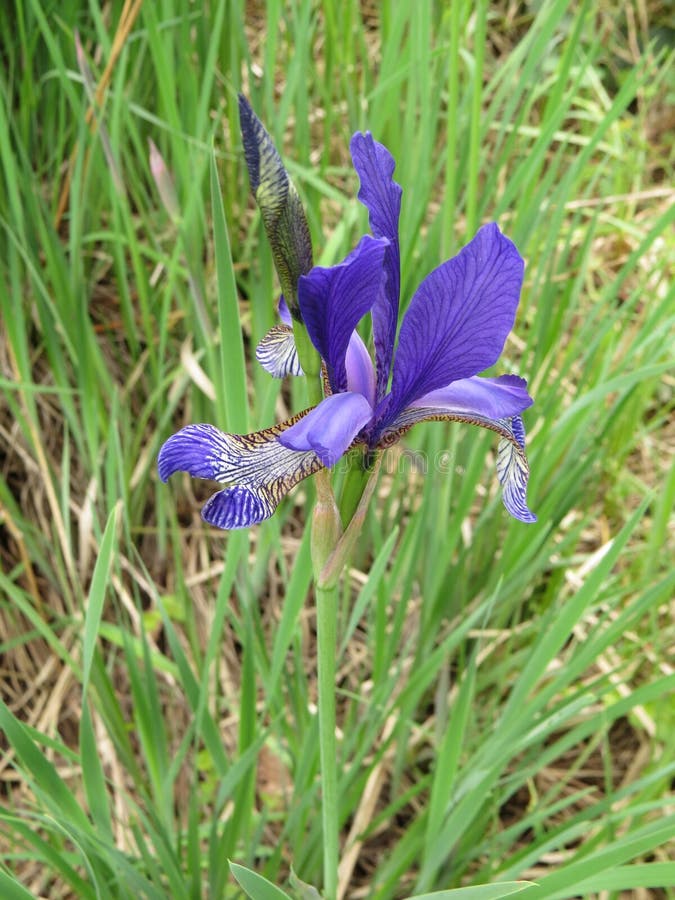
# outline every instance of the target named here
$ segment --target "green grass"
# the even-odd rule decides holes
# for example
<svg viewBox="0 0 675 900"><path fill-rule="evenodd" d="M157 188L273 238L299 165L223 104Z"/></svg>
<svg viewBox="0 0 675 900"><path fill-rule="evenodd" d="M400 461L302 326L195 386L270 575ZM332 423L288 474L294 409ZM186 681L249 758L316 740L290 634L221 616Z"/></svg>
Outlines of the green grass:
<svg viewBox="0 0 675 900"><path fill-rule="evenodd" d="M0 547L1 746L0 883L6 897L196 898L241 896L227 859L254 870L295 897L289 873L320 887L322 864L314 612L306 516L312 483L297 487L272 520L246 533L213 533L198 516L210 488L184 478L162 486L154 468L160 444L182 424L207 420L234 431L267 426L304 406L303 387L276 383L254 363L254 345L275 319L276 279L258 215L250 198L238 131L236 92L243 89L279 145L308 211L317 261L335 263L367 228L347 150L352 132L367 128L393 152L404 193L401 226L403 307L423 276L467 241L481 222L495 218L526 259L526 281L516 326L496 370L528 376L536 404L526 413L535 527L509 520L498 501L492 435L443 423L412 430L405 450L427 454L428 472L410 471L410 456L391 450L339 603L337 711L343 896L385 898L497 882L526 881L521 897L674 895L675 818L667 794L675 774L672 645L673 387L673 158L666 112L675 95L664 4L631 5L619 16L612 4L399 3L243 2L57 5L31 0L0 12L4 67L0 76ZM180 215L167 213L150 172L148 139L157 145L174 181ZM92 117L89 105L112 55L115 62ZM91 73L77 63L76 29Z"/></svg>

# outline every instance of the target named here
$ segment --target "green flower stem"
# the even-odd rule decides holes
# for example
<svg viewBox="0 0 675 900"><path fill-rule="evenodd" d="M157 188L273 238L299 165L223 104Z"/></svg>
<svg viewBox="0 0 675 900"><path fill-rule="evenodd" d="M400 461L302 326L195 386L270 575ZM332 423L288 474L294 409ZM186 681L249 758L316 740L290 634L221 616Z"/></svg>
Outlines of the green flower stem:
<svg viewBox="0 0 675 900"><path fill-rule="evenodd" d="M328 584L322 580L321 574L327 561L338 547L341 531L340 516L334 499L329 473L324 470L316 474L317 499L312 521L312 560L314 570L317 626L318 704L323 838L324 900L336 900L339 851L339 811L337 785L336 700L335 695L337 636L338 577Z"/></svg>
<svg viewBox="0 0 675 900"><path fill-rule="evenodd" d="M329 586L321 583L320 574L338 544L342 529L339 512L335 502L329 471L321 470L315 477L317 497L312 519L311 548L315 587L317 630L318 704L323 840L324 900L336 900L337 894L339 850L339 813L337 788L336 707L335 693L337 638L337 610L338 582ZM302 323L293 322L294 337L300 363L305 374L309 404L315 407L323 398L321 379L321 361Z"/></svg>
<svg viewBox="0 0 675 900"><path fill-rule="evenodd" d="M336 504L329 471L321 470L315 475L316 501L312 517L311 550L316 597L318 708L322 812L324 885L323 896L326 900L336 900L338 887L339 841L339 815L336 732L336 673L338 594L340 577L362 527L375 484L379 467L379 457L366 458L362 453L358 459L359 465L349 473L346 484L348 501L343 491L343 520ZM312 347L305 329L300 323L294 323L294 334L300 362L305 373L310 404L321 402L320 359ZM346 531L342 533L342 520L349 522Z"/></svg>
<svg viewBox="0 0 675 900"><path fill-rule="evenodd" d="M337 786L336 709L335 695L337 631L337 608L338 586L323 588L316 584L318 660L318 703L323 835L324 884L323 897L327 900L336 900L337 892L339 845L338 837L339 823L338 791Z"/></svg>
<svg viewBox="0 0 675 900"><path fill-rule="evenodd" d="M315 586L317 629L318 701L324 868L324 900L336 900L338 883L339 839L339 812L337 770L336 720L336 669L338 594L340 578L359 535L375 488L380 462L379 454L368 473L369 477L354 513L344 533L342 533L340 514L335 502L328 471L320 471L316 476L317 499L312 521L312 557Z"/></svg>

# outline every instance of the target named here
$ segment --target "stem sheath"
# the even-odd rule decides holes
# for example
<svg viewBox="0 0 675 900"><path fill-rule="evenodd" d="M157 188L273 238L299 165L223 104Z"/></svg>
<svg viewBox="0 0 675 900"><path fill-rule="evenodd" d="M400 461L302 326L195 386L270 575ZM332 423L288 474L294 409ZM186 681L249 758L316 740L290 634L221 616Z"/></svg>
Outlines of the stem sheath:
<svg viewBox="0 0 675 900"><path fill-rule="evenodd" d="M362 528L366 514L376 483L380 460L378 455L372 461L369 471L363 473L359 492L354 492L350 520L343 535L340 514L336 504L329 473L325 470L318 471L315 480L317 496L313 514L311 539L316 605L317 636L318 704L323 839L324 900L337 900L339 851L339 827L340 821L338 791L336 727L336 667L338 602L340 578Z"/></svg>

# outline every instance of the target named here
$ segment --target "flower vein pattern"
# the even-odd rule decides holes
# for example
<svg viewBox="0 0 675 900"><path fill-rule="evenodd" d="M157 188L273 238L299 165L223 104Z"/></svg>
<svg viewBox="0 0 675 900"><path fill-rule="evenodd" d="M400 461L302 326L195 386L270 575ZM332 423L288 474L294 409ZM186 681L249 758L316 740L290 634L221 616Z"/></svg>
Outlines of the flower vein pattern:
<svg viewBox="0 0 675 900"><path fill-rule="evenodd" d="M390 446L419 421L457 421L490 429L501 436L496 458L505 509L522 522L536 521L525 500L529 473L521 413L532 404L525 380L517 376L482 377L478 374L497 362L515 319L525 266L517 250L494 223L483 226L458 255L439 266L423 280L411 300L402 322L395 360L394 343L399 306L400 260L398 237L402 189L393 179L395 163L391 154L368 133L356 133L351 142L352 158L361 183L358 197L367 207L373 236L366 235L344 260L333 267L308 267L305 213L299 221L302 262L284 261L282 287L292 295L294 312L323 361L325 397L317 406L271 428L248 435L229 435L210 425L189 425L168 439L159 453L159 475L165 481L177 470L230 485L212 496L202 510L203 519L219 528L249 527L271 516L283 496L302 479L337 462L349 448L360 443L371 452ZM292 249L294 242L285 232L292 230L299 199L265 130L247 105L242 127L254 192L260 193L257 159L264 159L268 174L263 202L276 210L271 186L278 183L292 200L291 212L274 244ZM291 314L282 295L279 310L282 321L260 343L255 354L264 368L276 377L301 374L293 337ZM375 367L356 327L368 312L372 318L375 353ZM296 283L289 283L289 272L298 273ZM268 143L256 152L255 142Z"/></svg>

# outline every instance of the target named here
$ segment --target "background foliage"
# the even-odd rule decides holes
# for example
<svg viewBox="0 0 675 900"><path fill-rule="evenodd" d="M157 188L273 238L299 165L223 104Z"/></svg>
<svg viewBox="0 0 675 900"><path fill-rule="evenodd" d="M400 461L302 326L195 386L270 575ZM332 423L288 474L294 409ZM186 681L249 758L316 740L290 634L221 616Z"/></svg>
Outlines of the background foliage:
<svg viewBox="0 0 675 900"><path fill-rule="evenodd" d="M155 455L168 434L187 422L210 421L233 431L266 426L303 406L301 388L274 382L254 364L253 347L276 317L273 267L248 190L238 132L236 91L243 88L280 147L309 212L317 262L334 263L367 227L347 151L352 131L367 128L393 152L404 193L401 226L404 305L421 277L465 243L483 220L496 219L527 259L526 282L518 320L498 369L527 375L537 404L526 414L537 526L510 521L498 501L492 435L441 424L412 431L403 449L392 451L342 597L338 695L343 896L393 898L434 889L528 878L527 897L673 895L675 818L666 796L675 771L672 650L673 368L673 61L665 5L659 2L413 3L296 0L58 4L29 0L0 10L0 243L0 607L2 784L0 884L5 897L191 898L237 896L228 857L286 885L291 864L303 881L318 883L321 868L314 632L305 508L311 484L297 488L273 520L247 533L215 534L200 523L199 506L212 487L180 478L169 488L157 483ZM177 210L163 204L149 167L149 138L157 144L175 185Z"/></svg>

